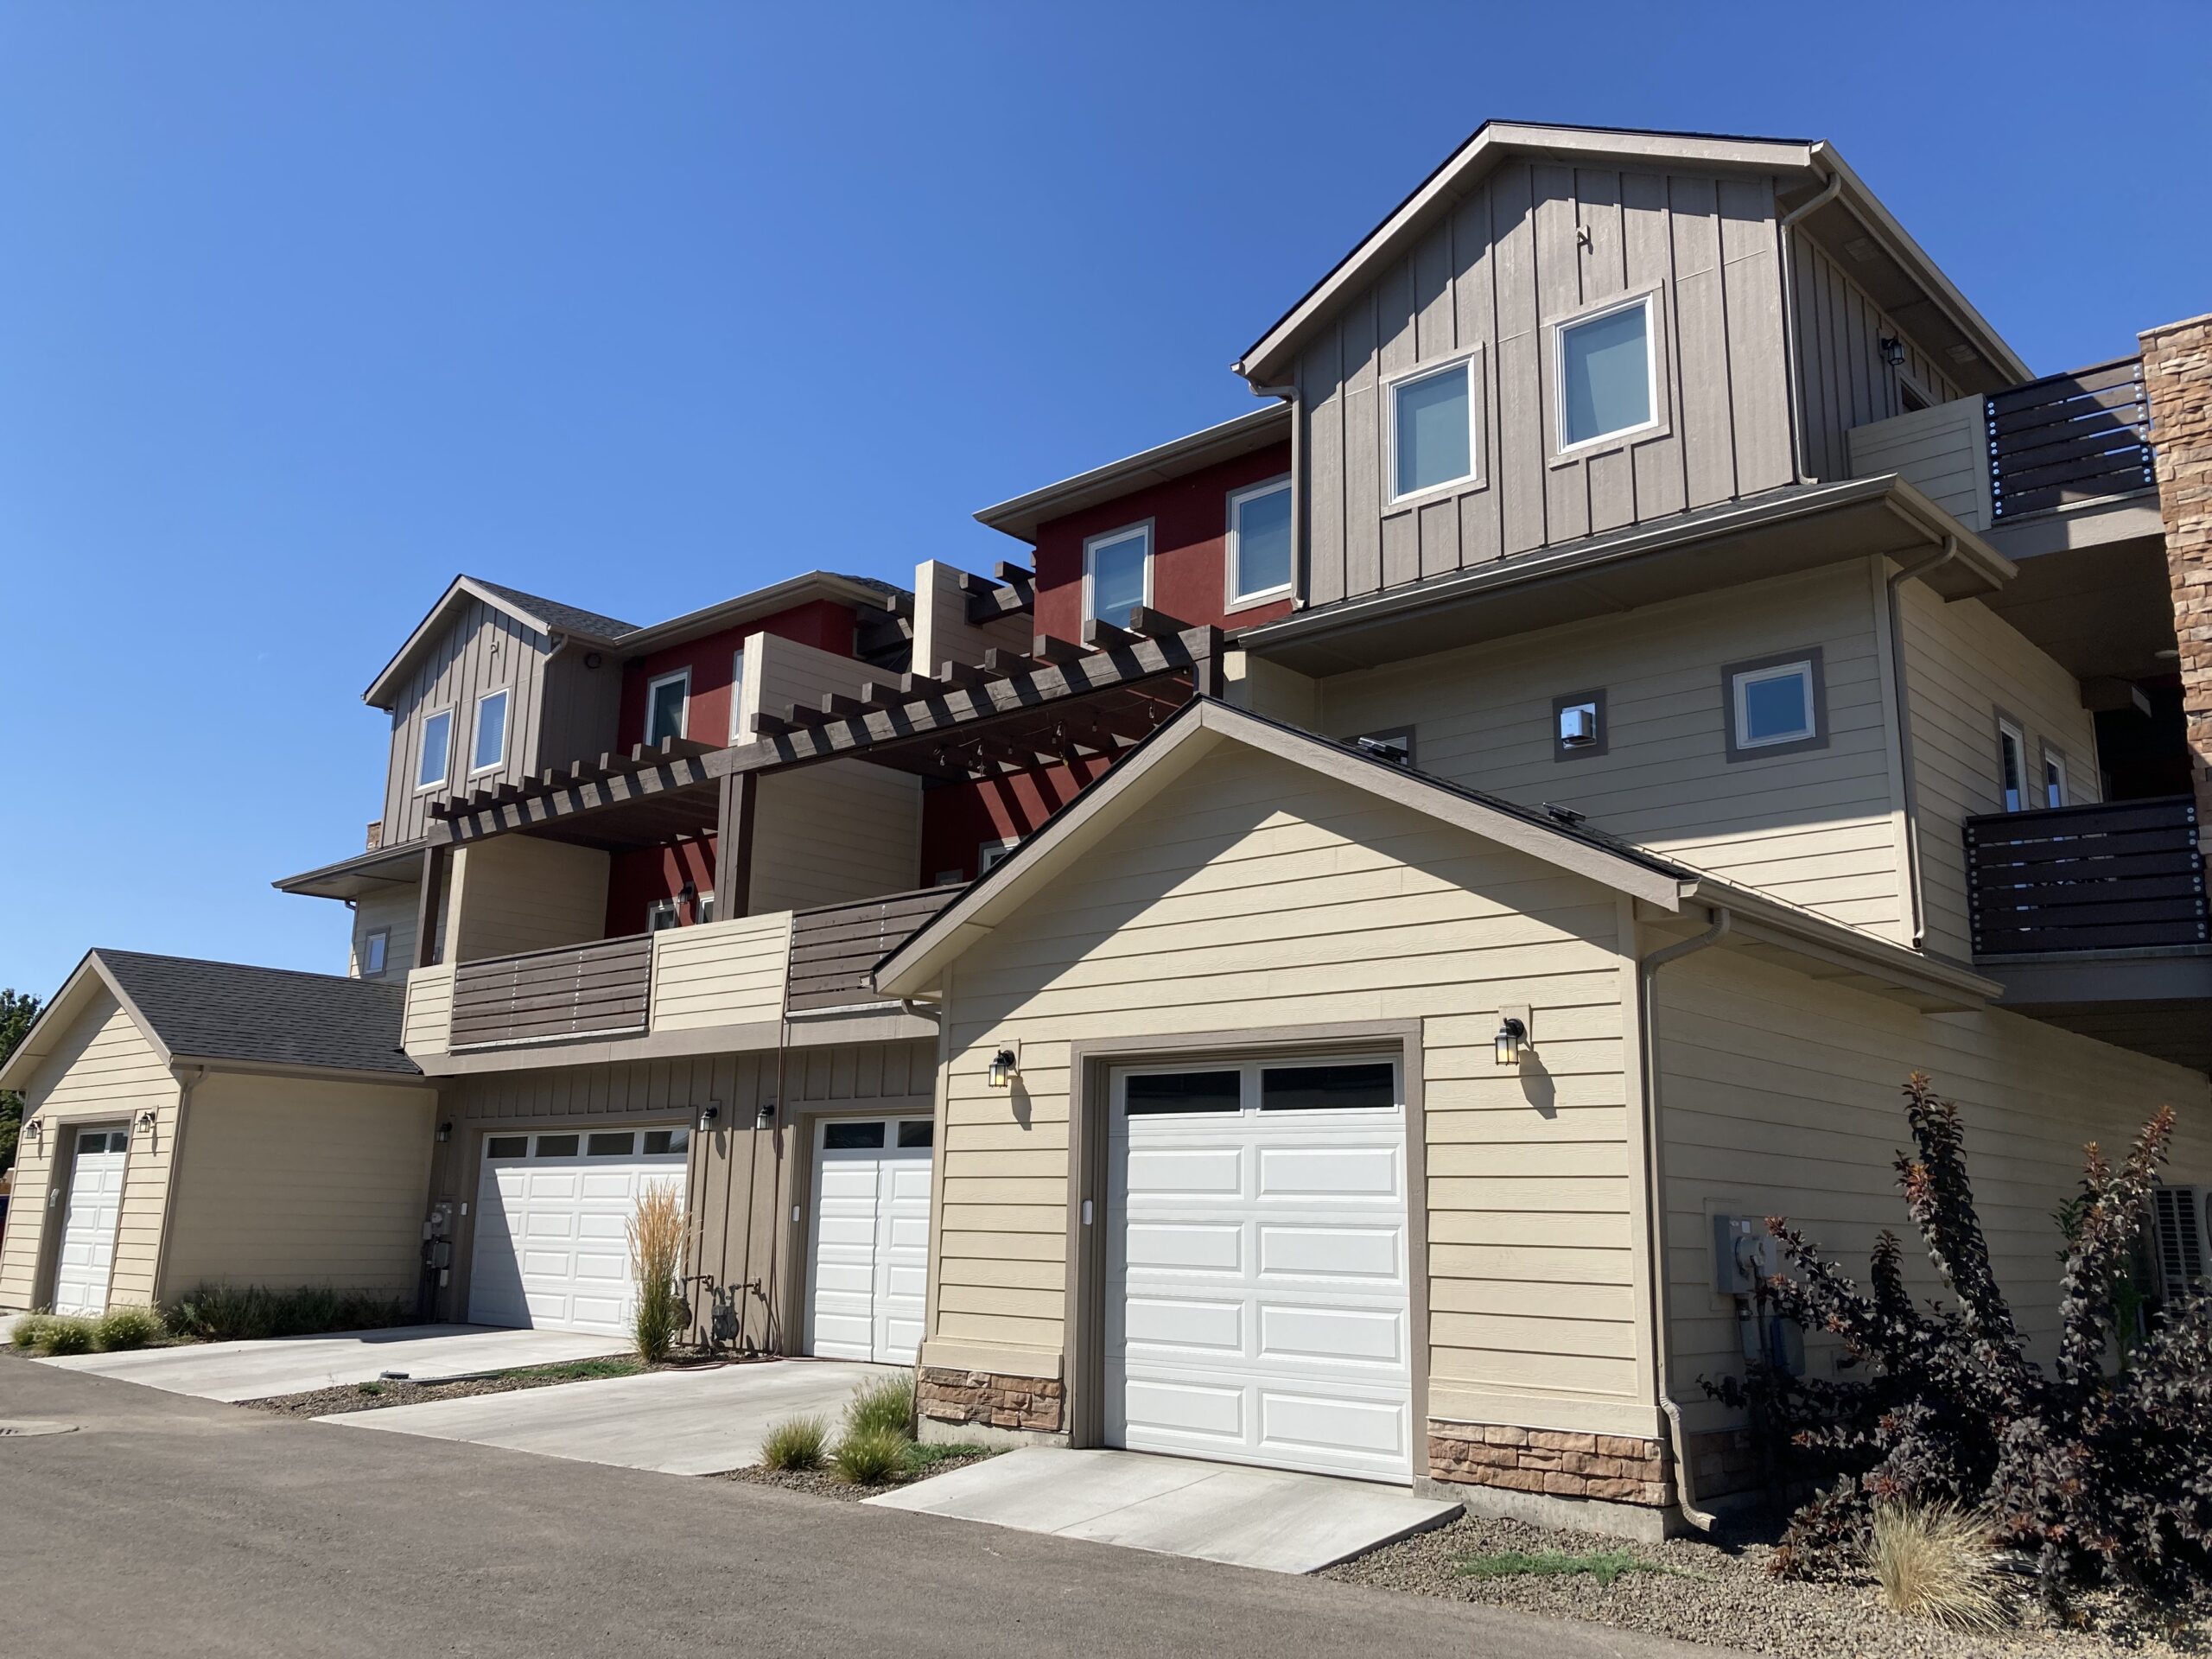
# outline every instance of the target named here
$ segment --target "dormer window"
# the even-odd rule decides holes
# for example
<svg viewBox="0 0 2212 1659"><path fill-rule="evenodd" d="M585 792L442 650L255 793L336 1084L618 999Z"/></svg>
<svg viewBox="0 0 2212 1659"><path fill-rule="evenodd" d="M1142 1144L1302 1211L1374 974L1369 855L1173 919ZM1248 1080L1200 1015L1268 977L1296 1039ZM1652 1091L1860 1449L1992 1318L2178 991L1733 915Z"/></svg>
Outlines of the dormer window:
<svg viewBox="0 0 2212 1659"><path fill-rule="evenodd" d="M422 791L443 786L448 776L454 710L446 708L426 715L422 723L422 746L418 758L416 789Z"/></svg>
<svg viewBox="0 0 2212 1659"><path fill-rule="evenodd" d="M1088 538L1084 544L1084 619L1103 620L1120 624L1133 607L1152 604L1152 524L1148 521Z"/></svg>
<svg viewBox="0 0 2212 1659"><path fill-rule="evenodd" d="M1656 295L1647 293L1554 326L1554 376L1558 405L1556 445L1560 453L1656 428L1660 423L1660 396L1654 346Z"/></svg>
<svg viewBox="0 0 2212 1659"><path fill-rule="evenodd" d="M504 766L510 694L506 688L480 696L476 707L476 717L471 770L472 774L498 770Z"/></svg>
<svg viewBox="0 0 2212 1659"><path fill-rule="evenodd" d="M1479 391L1478 355L1470 353L1440 366L1427 367L1395 381L1389 391L1390 474L1395 501L1476 480L1480 470L1475 413Z"/></svg>
<svg viewBox="0 0 2212 1659"><path fill-rule="evenodd" d="M669 738L682 739L685 734L690 678L689 668L655 677L648 683L645 743L652 747Z"/></svg>

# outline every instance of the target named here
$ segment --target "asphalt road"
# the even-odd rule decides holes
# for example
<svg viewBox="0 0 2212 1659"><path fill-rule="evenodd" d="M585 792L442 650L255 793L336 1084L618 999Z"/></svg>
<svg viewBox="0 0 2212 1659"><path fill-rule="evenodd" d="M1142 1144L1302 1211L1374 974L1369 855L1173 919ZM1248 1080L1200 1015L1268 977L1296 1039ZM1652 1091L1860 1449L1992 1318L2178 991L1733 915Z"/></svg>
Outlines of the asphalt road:
<svg viewBox="0 0 2212 1659"><path fill-rule="evenodd" d="M63 1419L79 1431L40 1439L0 1436L0 1650L45 1656L486 1656L821 1655L1022 1656L1151 1654L1379 1656L1715 1659L1716 1652L1586 1625L849 1504L770 1488L607 1468L462 1444L360 1433L181 1396L0 1355L0 1419Z"/></svg>

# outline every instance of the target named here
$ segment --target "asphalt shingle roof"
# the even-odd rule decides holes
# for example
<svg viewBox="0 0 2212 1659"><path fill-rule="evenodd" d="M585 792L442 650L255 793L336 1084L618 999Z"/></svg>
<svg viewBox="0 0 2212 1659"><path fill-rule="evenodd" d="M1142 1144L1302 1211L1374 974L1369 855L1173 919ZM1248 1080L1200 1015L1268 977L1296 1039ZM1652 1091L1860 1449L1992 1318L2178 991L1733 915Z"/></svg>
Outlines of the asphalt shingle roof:
<svg viewBox="0 0 2212 1659"><path fill-rule="evenodd" d="M398 985L270 968L102 949L92 952L172 1053L179 1056L415 1075L420 1071L400 1046L404 989Z"/></svg>
<svg viewBox="0 0 2212 1659"><path fill-rule="evenodd" d="M622 635L640 631L639 626L473 576L468 579L480 588L498 594L549 623L558 632L581 634L612 642Z"/></svg>

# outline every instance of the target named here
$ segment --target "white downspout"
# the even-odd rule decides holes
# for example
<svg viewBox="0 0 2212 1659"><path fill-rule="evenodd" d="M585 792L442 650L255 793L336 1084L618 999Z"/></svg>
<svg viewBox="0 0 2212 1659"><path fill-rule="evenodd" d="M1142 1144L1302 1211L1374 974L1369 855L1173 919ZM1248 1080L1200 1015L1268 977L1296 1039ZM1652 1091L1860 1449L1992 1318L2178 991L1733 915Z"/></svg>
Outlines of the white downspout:
<svg viewBox="0 0 2212 1659"><path fill-rule="evenodd" d="M1664 1135L1661 1113L1654 981L1659 968L1719 943L1732 929L1732 912L1716 906L1710 927L1701 935L1661 949L1638 963L1638 1010L1643 1076L1642 1091L1647 1154L1647 1246L1654 1332L1653 1361L1656 1399L1669 1422L1675 1465L1677 1507L1686 1520L1700 1531L1713 1531L1716 1517L1695 1506L1693 1473L1681 1411L1671 1395L1668 1363L1670 1335L1665 1218Z"/></svg>
<svg viewBox="0 0 2212 1659"><path fill-rule="evenodd" d="M1778 238L1783 310L1787 353L1785 382L1793 447L1793 474L1802 482L1808 474L1802 406L1798 332L1794 300L1792 273L1794 261L1790 232L1797 223L1835 198L1841 190L1843 181L1840 172L1831 175L1817 194L1791 211L1778 222Z"/></svg>

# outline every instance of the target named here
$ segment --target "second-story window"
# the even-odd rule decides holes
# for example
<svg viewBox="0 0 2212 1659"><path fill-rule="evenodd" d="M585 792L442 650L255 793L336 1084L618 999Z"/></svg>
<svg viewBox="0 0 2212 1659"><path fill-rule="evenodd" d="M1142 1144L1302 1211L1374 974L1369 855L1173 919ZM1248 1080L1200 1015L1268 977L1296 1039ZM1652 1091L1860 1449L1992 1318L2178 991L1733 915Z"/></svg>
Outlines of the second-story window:
<svg viewBox="0 0 2212 1659"><path fill-rule="evenodd" d="M1122 622L1130 608L1152 604L1152 524L1148 522L1087 538L1084 546L1084 619Z"/></svg>
<svg viewBox="0 0 2212 1659"><path fill-rule="evenodd" d="M2004 811L2019 811L2031 804L2028 798L2026 743L2021 728L2006 718L1999 717L1998 724L2000 794Z"/></svg>
<svg viewBox="0 0 2212 1659"><path fill-rule="evenodd" d="M1825 747L1827 741L1825 719L1822 652L1810 646L1801 652L1729 665L1722 671L1728 706L1727 759L1732 761L1751 760Z"/></svg>
<svg viewBox="0 0 2212 1659"><path fill-rule="evenodd" d="M742 725L743 686L746 652L741 647L733 652L730 690L730 741L734 744L746 741L750 734L744 730Z"/></svg>
<svg viewBox="0 0 2212 1659"><path fill-rule="evenodd" d="M2046 746L2043 752L2044 805L2052 808L2063 807L2067 803L2067 784L2066 764L2063 755Z"/></svg>
<svg viewBox="0 0 2212 1659"><path fill-rule="evenodd" d="M648 684L645 742L655 746L665 739L684 737L690 690L690 671L687 668L653 678Z"/></svg>
<svg viewBox="0 0 2212 1659"><path fill-rule="evenodd" d="M370 931L363 939L359 959L359 972L361 978L380 977L386 971L390 934L388 928Z"/></svg>
<svg viewBox="0 0 2212 1659"><path fill-rule="evenodd" d="M1557 446L1560 452L1656 426L1659 404L1653 342L1655 296L1648 294L1555 327L1554 332L1554 373L1559 406Z"/></svg>
<svg viewBox="0 0 2212 1659"><path fill-rule="evenodd" d="M510 693L505 688L480 697L476 705L476 717L471 768L472 773L496 770L504 766Z"/></svg>
<svg viewBox="0 0 2212 1659"><path fill-rule="evenodd" d="M1229 604L1233 607L1287 594L1292 585L1291 486L1287 478L1231 493L1229 497L1226 556Z"/></svg>
<svg viewBox="0 0 2212 1659"><path fill-rule="evenodd" d="M422 746L418 760L416 788L421 791L442 786L448 779L452 737L453 711L447 708L427 715L422 724Z"/></svg>
<svg viewBox="0 0 2212 1659"><path fill-rule="evenodd" d="M1389 390L1389 446L1393 499L1399 500L1476 478L1479 468L1475 412L1478 390L1478 356L1471 353L1440 367L1425 369L1394 382Z"/></svg>

